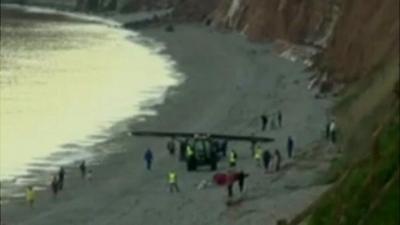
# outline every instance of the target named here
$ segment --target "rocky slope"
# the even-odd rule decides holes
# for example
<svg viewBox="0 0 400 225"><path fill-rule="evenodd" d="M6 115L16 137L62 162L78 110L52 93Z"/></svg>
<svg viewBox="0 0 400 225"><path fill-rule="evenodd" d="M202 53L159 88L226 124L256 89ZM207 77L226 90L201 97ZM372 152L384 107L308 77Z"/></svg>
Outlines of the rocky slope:
<svg viewBox="0 0 400 225"><path fill-rule="evenodd" d="M399 0L372 0L367 2L360 0L332 0L328 1L308 0L289 1L285 0L221 0L218 7L213 13L216 24L241 31L248 35L250 39L258 40L271 39L282 39L299 43L310 43L327 48L324 54L324 68L333 73L338 80L353 80L360 76L365 76L384 61L390 58L398 57L399 39Z"/></svg>

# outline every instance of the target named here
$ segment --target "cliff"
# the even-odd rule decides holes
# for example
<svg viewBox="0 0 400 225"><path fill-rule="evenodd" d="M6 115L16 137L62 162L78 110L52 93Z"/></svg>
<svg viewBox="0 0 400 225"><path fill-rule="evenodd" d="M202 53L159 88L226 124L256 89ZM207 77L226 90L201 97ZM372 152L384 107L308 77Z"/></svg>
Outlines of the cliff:
<svg viewBox="0 0 400 225"><path fill-rule="evenodd" d="M332 0L328 1L312 0L299 0L295 1L281 0L221 0L213 15L215 22L218 26L234 29L245 33L251 40L282 39L297 43L307 43L327 48L323 53L323 68L332 73L336 79L343 81L349 81L368 74L376 67L389 58L398 57L399 41L399 0L372 0L367 2L360 0Z"/></svg>

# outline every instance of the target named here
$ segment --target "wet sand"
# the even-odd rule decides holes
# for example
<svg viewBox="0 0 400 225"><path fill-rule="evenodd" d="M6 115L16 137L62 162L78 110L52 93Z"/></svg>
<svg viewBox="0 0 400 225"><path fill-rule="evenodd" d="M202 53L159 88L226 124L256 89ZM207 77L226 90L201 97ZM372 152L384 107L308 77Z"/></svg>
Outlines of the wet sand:
<svg viewBox="0 0 400 225"><path fill-rule="evenodd" d="M305 67L300 63L295 63L279 58L273 53L271 45L249 43L239 34L222 34L209 28L198 25L181 25L172 33L166 33L163 29L153 28L140 31L145 35L165 43L167 47L165 53L171 56L177 63L178 70L185 75L186 79L182 85L170 89L165 102L154 107L159 114L155 116L147 116L143 122L132 119L119 124L115 128L115 134L107 141L94 147L113 152L103 163L92 167L94 171L94 178L91 183L80 179L78 168L70 166L67 170L65 189L55 200L49 191L39 192L35 209L29 209L23 199L16 200L2 207L2 222L8 224L39 225L122 224L154 225L159 224L181 225L194 224L275 224L276 220L283 217L290 218L297 214L319 196L328 186L315 185L315 180L327 167L326 161L305 157L310 148L322 137L329 102L315 99L307 89L309 74L304 71ZM270 149L278 148L282 152L284 165L282 172L265 174L263 170L258 168L250 155L249 144L229 144L239 153L238 167L250 173L242 203L231 207L226 206L227 193L224 188L215 187L199 190L196 187L201 180L211 178L213 174L206 169L193 173L186 172L184 164L169 156L165 148L166 140L160 139L130 137L127 132L131 129L175 131L212 132L249 135L253 133L275 138L276 142L262 147ZM260 115L263 113L272 114L281 109L284 119L283 128L261 132ZM168 193L167 174L169 170L177 170L181 193L175 194ZM143 160L143 153L148 146L155 152L154 171L146 171ZM293 136L296 143L295 160L286 160L285 148L286 140L289 135ZM224 159L219 165L219 171L227 170L227 163Z"/></svg>

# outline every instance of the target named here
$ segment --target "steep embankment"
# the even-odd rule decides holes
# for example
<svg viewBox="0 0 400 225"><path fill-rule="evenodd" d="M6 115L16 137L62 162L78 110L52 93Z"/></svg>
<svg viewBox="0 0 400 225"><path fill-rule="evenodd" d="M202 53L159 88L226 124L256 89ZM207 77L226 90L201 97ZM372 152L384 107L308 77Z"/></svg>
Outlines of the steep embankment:
<svg viewBox="0 0 400 225"><path fill-rule="evenodd" d="M334 170L338 179L337 185L321 199L321 203L311 210L310 223L319 225L332 224L397 224L399 220L398 212L399 208L398 198L399 172L399 137L398 104L399 95L394 92L399 89L399 0L374 0L366 2L359 0L313 1L259 0L221 0L217 10L212 13L215 24L221 27L235 29L244 33L252 40L281 39L298 43L307 43L323 47L316 61L320 72L327 73L332 80L347 84L335 109L340 129L341 145L344 155Z"/></svg>
<svg viewBox="0 0 400 225"><path fill-rule="evenodd" d="M267 1L257 0L222 0L214 15L217 24L224 27L231 28L244 32L253 40L276 39L285 39L294 42L311 42L315 41L323 35L326 24L330 21L334 9L334 5L325 1L311 0L290 1L282 0L271 0Z"/></svg>

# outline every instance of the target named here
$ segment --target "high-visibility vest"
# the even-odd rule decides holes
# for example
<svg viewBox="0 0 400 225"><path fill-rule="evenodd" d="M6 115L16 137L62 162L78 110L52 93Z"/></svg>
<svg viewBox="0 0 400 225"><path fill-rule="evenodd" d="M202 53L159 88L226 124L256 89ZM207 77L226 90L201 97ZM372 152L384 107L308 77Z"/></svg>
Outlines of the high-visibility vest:
<svg viewBox="0 0 400 225"><path fill-rule="evenodd" d="M235 162L236 161L236 157L234 152L230 152L229 158L229 162Z"/></svg>
<svg viewBox="0 0 400 225"><path fill-rule="evenodd" d="M170 172L168 178L169 176L169 183L172 183L170 184L175 183L177 182L177 176L175 172Z"/></svg>
<svg viewBox="0 0 400 225"><path fill-rule="evenodd" d="M186 156L189 157L191 157L194 153L190 146L187 146L186 152Z"/></svg>
<svg viewBox="0 0 400 225"><path fill-rule="evenodd" d="M261 159L262 155L262 149L260 148L256 148L254 158L257 159Z"/></svg>

